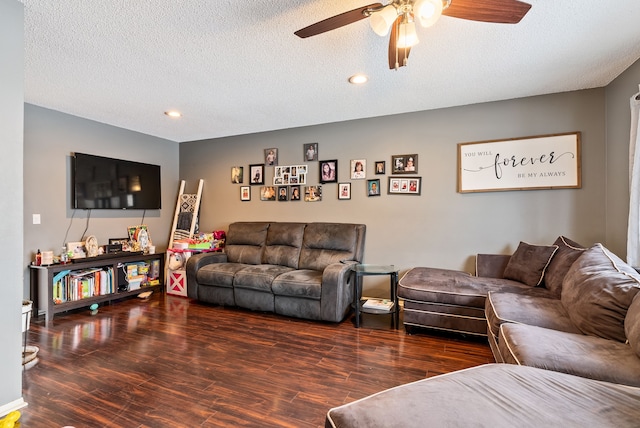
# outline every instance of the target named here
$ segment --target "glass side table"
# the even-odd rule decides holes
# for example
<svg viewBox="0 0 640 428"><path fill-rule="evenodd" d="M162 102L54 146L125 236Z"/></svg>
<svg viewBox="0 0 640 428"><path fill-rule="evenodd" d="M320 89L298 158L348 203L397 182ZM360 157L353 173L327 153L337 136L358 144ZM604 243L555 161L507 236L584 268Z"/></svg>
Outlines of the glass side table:
<svg viewBox="0 0 640 428"><path fill-rule="evenodd" d="M360 325L360 313L379 314L392 314L393 328L397 329L399 322L399 309L397 293L398 273L398 269L391 265L356 264L351 267L352 272L355 277L355 282L353 304L355 311L355 325L358 329ZM390 298L389 300L390 306L378 307L366 307L367 300L362 300L363 276L388 275L390 278Z"/></svg>

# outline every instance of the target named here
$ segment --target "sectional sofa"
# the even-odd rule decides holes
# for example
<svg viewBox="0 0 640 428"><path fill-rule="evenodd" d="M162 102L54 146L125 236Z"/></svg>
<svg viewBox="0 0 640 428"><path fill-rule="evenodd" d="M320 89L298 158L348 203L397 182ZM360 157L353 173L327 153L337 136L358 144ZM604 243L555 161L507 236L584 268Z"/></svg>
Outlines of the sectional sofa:
<svg viewBox="0 0 640 428"><path fill-rule="evenodd" d="M354 286L351 265L363 262L366 226L362 224L332 223L244 222L235 222L228 227L224 253L204 253L190 257L186 264L188 297L199 301L218 305L237 306L258 311L266 311L306 319L339 322L343 320L349 311L353 300Z"/></svg>
<svg viewBox="0 0 640 428"><path fill-rule="evenodd" d="M640 417L640 274L601 244L586 248L565 237L560 237L551 245L533 245L521 242L513 255L477 255L477 276L461 272L430 268L414 268L404 275L399 284L399 296L404 299L405 308L404 321L409 331L417 326L480 335L484 326L496 362L510 364L495 364L468 369L400 386L330 410L326 419L326 427L440 426L455 427L480 426L494 427L585 426L612 427L636 427Z"/></svg>

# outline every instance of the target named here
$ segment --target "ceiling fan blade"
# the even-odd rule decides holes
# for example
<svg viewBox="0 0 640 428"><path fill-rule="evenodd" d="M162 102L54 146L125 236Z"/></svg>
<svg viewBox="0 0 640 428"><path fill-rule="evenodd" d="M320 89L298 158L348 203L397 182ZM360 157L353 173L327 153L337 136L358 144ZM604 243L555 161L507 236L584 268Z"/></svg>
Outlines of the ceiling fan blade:
<svg viewBox="0 0 640 428"><path fill-rule="evenodd" d="M519 22L524 17L531 7L531 5L517 0L451 0L451 4L441 13L444 15L469 20L496 23L503 23L514 24Z"/></svg>
<svg viewBox="0 0 640 428"><path fill-rule="evenodd" d="M298 37L305 38L316 35L342 27L368 17L364 12L370 8L377 8L382 7L382 3L375 3L337 15L316 23L294 32Z"/></svg>
<svg viewBox="0 0 640 428"><path fill-rule="evenodd" d="M398 69L399 67L406 66L406 60L408 59L411 47L405 48L397 48L397 44L399 28L400 24L402 20L402 16L399 16L396 20L391 27L390 36L388 55L389 67L391 69Z"/></svg>

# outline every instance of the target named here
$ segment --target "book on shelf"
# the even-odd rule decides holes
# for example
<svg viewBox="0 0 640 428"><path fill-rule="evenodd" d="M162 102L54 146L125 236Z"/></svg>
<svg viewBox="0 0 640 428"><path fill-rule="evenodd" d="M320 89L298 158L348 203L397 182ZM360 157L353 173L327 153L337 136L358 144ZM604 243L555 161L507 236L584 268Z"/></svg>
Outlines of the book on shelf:
<svg viewBox="0 0 640 428"><path fill-rule="evenodd" d="M362 307L367 309L390 310L393 306L393 301L386 299L373 299L369 298L363 303Z"/></svg>

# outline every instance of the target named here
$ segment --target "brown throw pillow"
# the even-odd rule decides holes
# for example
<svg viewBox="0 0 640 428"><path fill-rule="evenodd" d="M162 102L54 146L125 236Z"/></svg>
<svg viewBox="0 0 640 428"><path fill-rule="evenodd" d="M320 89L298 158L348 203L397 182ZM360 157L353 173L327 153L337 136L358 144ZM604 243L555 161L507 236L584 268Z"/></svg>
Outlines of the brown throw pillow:
<svg viewBox="0 0 640 428"><path fill-rule="evenodd" d="M562 289L562 283L567 272L573 263L586 249L573 241L563 236L559 236L556 240L553 245L557 245L558 249L552 258L546 270L544 277L544 285L556 298L560 298Z"/></svg>
<svg viewBox="0 0 640 428"><path fill-rule="evenodd" d="M626 338L625 331L625 319L628 310L635 296L640 290L640 276L636 271L614 254L609 251L600 244L596 244L584 252L572 265L564 279L561 297L561 301L571 320L582 333L586 334L624 342Z"/></svg>
<svg viewBox="0 0 640 428"><path fill-rule="evenodd" d="M504 278L518 281L530 286L535 287L541 283L546 269L558 247L557 245L546 246L529 244L524 242L520 242L518 247L510 259L505 269Z"/></svg>

